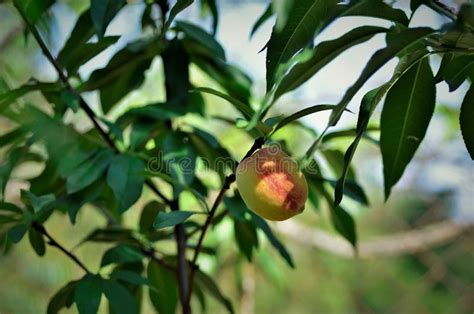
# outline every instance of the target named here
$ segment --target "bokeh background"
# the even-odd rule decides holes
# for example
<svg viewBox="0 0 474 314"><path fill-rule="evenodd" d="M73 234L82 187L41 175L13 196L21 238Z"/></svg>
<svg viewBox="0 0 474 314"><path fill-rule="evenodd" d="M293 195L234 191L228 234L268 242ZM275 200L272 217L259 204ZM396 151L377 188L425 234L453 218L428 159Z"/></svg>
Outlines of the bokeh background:
<svg viewBox="0 0 474 314"><path fill-rule="evenodd" d="M297 268L290 269L271 249L257 251L252 265L238 256L231 224L223 223L209 237L209 244L219 246L219 256L204 258L204 266L216 279L224 293L232 298L239 313L474 313L474 166L463 145L458 124L459 104L467 89L467 83L451 94L443 83L437 86L437 109L424 141L387 202L383 199L382 162L378 146L368 141L362 142L353 162L361 184L367 192L371 206L363 207L346 199L346 207L355 217L362 250L358 259L351 256L346 243L333 232L325 207L310 207L294 221L272 225L291 251ZM26 238L6 256L0 256L0 313L44 313L49 298L68 281L81 276L82 272L59 252L49 248L43 258L36 257ZM265 53L258 53L269 38L273 21L266 22L251 39L249 35L253 24L266 7L266 1L241 1L219 0L220 20L217 38L225 48L229 62L242 67L253 79L256 102L265 92ZM325 68L314 78L296 91L282 98L272 110L271 115L287 114L318 103L336 103L358 76L373 52L385 45L383 36L375 36L372 40L350 49ZM53 81L57 76L30 36L25 36L21 20L11 4L0 2L0 75L12 87L19 86L32 77L44 81ZM67 215L56 212L46 225L49 231L65 246L72 249L91 269L98 269L101 254L108 246L100 244L76 245L93 229L105 224L105 218L87 206L79 214L76 225L70 225ZM113 53L141 34L140 19L144 6L142 1L133 0L112 22L106 33L121 36L119 41L83 67L80 72L85 78L95 69L105 66ZM89 5L86 0L63 0L56 3L41 27L54 54L58 52L68 37L78 16ZM108 116L112 119L131 107L163 99L162 63L157 58L146 74L146 80L141 88L129 94ZM197 125L217 136L234 156L241 156L253 142L245 133L221 122L189 116L181 122ZM303 154L314 136L304 128L290 126L278 132L277 138L285 140L295 154ZM23 180L37 175L42 169L32 162L16 169L5 194L9 201L18 202L20 189L27 187ZM355 112L365 92L387 81L397 62L392 60L368 82L353 100L349 108ZM363 18L346 18L331 25L318 37L317 41L333 39L350 29ZM426 7L420 7L412 21L412 25L438 26L448 21ZM228 105L216 98L208 97L206 113L232 117L236 114ZM179 17L211 28L211 20L202 17L199 6L195 4L183 12ZM125 223L131 227L136 225L140 208L153 197L145 191L139 203L125 214ZM316 130L325 126L328 116L323 113L302 119L305 125ZM194 67L190 75L195 86L214 86L204 74ZM68 121L83 130L92 127L81 112L67 116ZM357 115L345 114L339 128L356 124ZM39 93L31 93L24 100L40 105L46 103ZM344 151L351 142L349 138L337 140L333 145ZM97 93L85 93L87 100L99 110ZM209 313L223 313L223 308L209 300ZM0 116L0 135L13 127ZM390 23L363 17L365 23L386 26ZM408 1L397 1L396 6L407 9ZM372 119L375 126L378 122L381 105ZM463 1L444 1L455 8ZM440 60L432 58L432 66L436 70ZM145 305L144 313L153 313L152 307ZM102 302L101 311L106 313L106 305ZM4 157L0 149L0 166Z"/></svg>

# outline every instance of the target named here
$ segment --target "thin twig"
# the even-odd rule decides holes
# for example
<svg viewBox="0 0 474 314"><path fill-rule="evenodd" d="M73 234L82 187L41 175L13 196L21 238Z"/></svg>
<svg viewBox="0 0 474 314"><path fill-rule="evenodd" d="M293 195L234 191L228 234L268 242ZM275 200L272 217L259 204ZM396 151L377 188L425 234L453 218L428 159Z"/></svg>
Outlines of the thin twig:
<svg viewBox="0 0 474 314"><path fill-rule="evenodd" d="M79 105L84 111L93 124L95 129L98 131L109 147L113 149L116 153L120 153L120 151L108 132L102 128L98 121L99 120L94 112L77 90L71 86L63 68L59 61L55 58L54 58L35 26L29 22L28 18L20 7L16 7L22 17L29 31L30 31L40 47L43 53L53 66L58 74L60 79L69 91L75 95L79 102ZM162 194L151 180L147 179L145 183L155 194L167 204L169 205L170 201Z"/></svg>
<svg viewBox="0 0 474 314"><path fill-rule="evenodd" d="M42 234L48 239L48 243L49 245L57 248L65 254L87 273L91 273L90 272L86 266L71 252L57 242L46 230L42 225L36 222L34 222L32 226L36 230Z"/></svg>
<svg viewBox="0 0 474 314"><path fill-rule="evenodd" d="M210 211L202 228L202 230L195 249L193 258L191 262L191 268L189 280L190 288L187 297L188 302L190 301L192 292L195 274L198 268L197 264L197 260L200 253L202 249L203 241L205 237L207 231L213 220L216 211L223 199L227 190L231 187L229 186L236 180L235 173L226 177L222 187L212 206ZM242 159L241 162L252 155L255 151L261 148L265 142L265 137L261 137L256 139L253 145Z"/></svg>

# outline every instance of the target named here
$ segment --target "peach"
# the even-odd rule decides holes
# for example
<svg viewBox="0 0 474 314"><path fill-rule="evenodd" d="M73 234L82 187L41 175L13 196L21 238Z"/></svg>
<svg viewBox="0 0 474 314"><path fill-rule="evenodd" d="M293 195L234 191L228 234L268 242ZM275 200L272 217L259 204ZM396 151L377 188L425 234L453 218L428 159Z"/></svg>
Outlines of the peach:
<svg viewBox="0 0 474 314"><path fill-rule="evenodd" d="M278 147L274 146L272 147L260 149L251 156L242 161L238 166L236 172L236 180L238 189L246 205L257 214L268 220L280 221L285 220L298 214L304 210L308 192L307 183L304 176L298 167L298 164Z"/></svg>

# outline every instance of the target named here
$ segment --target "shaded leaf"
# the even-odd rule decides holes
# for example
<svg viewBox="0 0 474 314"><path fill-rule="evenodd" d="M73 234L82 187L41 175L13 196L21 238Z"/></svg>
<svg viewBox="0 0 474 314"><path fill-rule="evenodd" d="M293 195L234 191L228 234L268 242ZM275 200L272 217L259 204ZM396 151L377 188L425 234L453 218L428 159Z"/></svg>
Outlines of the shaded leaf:
<svg viewBox="0 0 474 314"><path fill-rule="evenodd" d="M79 281L71 281L65 286L60 289L50 300L48 304L47 310L47 314L57 314L62 308L66 307L70 307L74 300L75 289Z"/></svg>
<svg viewBox="0 0 474 314"><path fill-rule="evenodd" d="M197 269L196 274L196 283L198 284L207 290L207 292L211 295L225 307L230 313L234 313L233 307L232 304L228 298L223 295L218 287L212 278L203 272Z"/></svg>
<svg viewBox="0 0 474 314"><path fill-rule="evenodd" d="M26 17L31 24L35 24L43 14L55 1L53 0L14 0L15 6L24 13Z"/></svg>
<svg viewBox="0 0 474 314"><path fill-rule="evenodd" d="M8 230L8 238L14 243L19 243L27 231L29 227L27 224L22 223L15 226Z"/></svg>
<svg viewBox="0 0 474 314"><path fill-rule="evenodd" d="M168 17L164 25L162 31L161 29L162 34L165 34L168 30L171 25L171 24L177 15L179 13L189 6L193 3L193 0L177 0L173 7L171 9Z"/></svg>
<svg viewBox="0 0 474 314"><path fill-rule="evenodd" d="M107 175L107 182L113 191L115 196L118 201L118 208L119 212L123 212L135 203L140 197L145 179L143 174L145 170L145 165L143 161L137 157L121 154L111 158L110 164Z"/></svg>
<svg viewBox="0 0 474 314"><path fill-rule="evenodd" d="M138 262L142 261L143 257L142 253L141 253L134 248L130 246L121 244L106 251L102 259L101 263L101 267L114 263L117 264L122 264L129 263Z"/></svg>
<svg viewBox="0 0 474 314"><path fill-rule="evenodd" d="M153 223L159 212L161 212L165 210L166 206L165 204L160 203L156 201L152 201L148 203L144 206L144 207L141 214L139 223L140 229L143 232L149 231L152 227Z"/></svg>
<svg viewBox="0 0 474 314"><path fill-rule="evenodd" d="M234 233L238 247L250 263L252 259L253 248L258 248L258 239L256 229L254 223L246 220L242 221L238 220L234 220Z"/></svg>
<svg viewBox="0 0 474 314"><path fill-rule="evenodd" d="M189 38L194 40L198 42L203 45L213 53L214 57L225 61L226 57L225 56L225 52L221 45L217 42L215 38L211 35L198 26L193 24L181 21L176 21L176 28L181 31L185 33Z"/></svg>
<svg viewBox="0 0 474 314"><path fill-rule="evenodd" d="M111 36L109 37L105 37L97 42L89 43L85 43L81 46L75 49L70 51L70 53L66 55L62 55L62 59L58 59L70 75L76 73L81 66L89 61L109 47L117 42L120 37L118 36Z"/></svg>
<svg viewBox="0 0 474 314"><path fill-rule="evenodd" d="M266 8L262 14L257 20L253 26L250 33L250 37L252 37L257 30L273 15L272 3L269 3Z"/></svg>
<svg viewBox="0 0 474 314"><path fill-rule="evenodd" d="M184 101L188 100L188 96L191 85L189 81L189 57L185 49L181 40L175 39L174 38L163 52L161 56L162 57L165 76L166 97L167 101L177 100Z"/></svg>
<svg viewBox="0 0 474 314"><path fill-rule="evenodd" d="M0 94L0 112L1 112L14 102L19 98L30 92L39 90L44 91L56 91L60 90L61 86L59 83L45 83L32 81L16 89L10 90Z"/></svg>
<svg viewBox="0 0 474 314"><path fill-rule="evenodd" d="M92 20L96 30L97 36L101 39L104 35L107 27L112 20L120 10L126 2L126 0L91 0L90 12Z"/></svg>
<svg viewBox="0 0 474 314"><path fill-rule="evenodd" d="M74 292L75 296L75 302L79 313L92 314L98 313L97 312L100 304L102 292L102 282L100 276L98 275L87 274L78 282Z"/></svg>
<svg viewBox="0 0 474 314"><path fill-rule="evenodd" d="M333 105L315 105L301 110L286 117L279 122L277 124L273 129L272 133L276 132L279 129L290 123L303 117L314 113L327 110L333 109L336 107Z"/></svg>
<svg viewBox="0 0 474 314"><path fill-rule="evenodd" d="M75 170L67 179L67 189L68 193L74 193L81 190L86 187L90 185L97 180L104 174L112 159L113 153L110 149L102 149L89 158L79 165Z"/></svg>
<svg viewBox="0 0 474 314"><path fill-rule="evenodd" d="M467 79L474 69L474 57L467 55L460 56L454 57L446 68L441 75L447 83L449 87L449 91L451 92L455 90L461 86L463 82Z"/></svg>
<svg viewBox="0 0 474 314"><path fill-rule="evenodd" d="M182 223L188 219L188 218L197 213L198 212L182 211L174 211L170 212L159 212L159 213L155 220L152 226L156 229L160 229L168 227L172 227Z"/></svg>
<svg viewBox="0 0 474 314"><path fill-rule="evenodd" d="M102 288L103 292L108 300L109 300L110 306L114 313L119 314L138 314L138 309L137 304L132 294L123 286L114 280L108 280L102 279Z"/></svg>
<svg viewBox="0 0 474 314"><path fill-rule="evenodd" d="M290 254L287 250L286 248L280 240L275 236L267 222L263 219L257 215L252 212L250 212L252 216L252 218L258 228L262 230L265 234L270 242L288 264L290 267L295 268L295 266Z"/></svg>
<svg viewBox="0 0 474 314"><path fill-rule="evenodd" d="M35 229L31 227L28 231L29 239L31 245L34 250L38 255L39 256L43 256L45 253L46 248L44 239L42 234Z"/></svg>
<svg viewBox="0 0 474 314"><path fill-rule="evenodd" d="M343 10L341 17L346 16L363 16L379 18L395 22L403 25L408 27L409 20L403 10L395 8L385 2L381 0L354 0L349 4L348 4L346 9Z"/></svg>
<svg viewBox="0 0 474 314"><path fill-rule="evenodd" d="M154 261L150 261L148 268L148 274L147 276L153 289L149 289L150 300L158 313L163 314L175 314L178 302L178 289L177 280L175 274L164 268L161 265Z"/></svg>
<svg viewBox="0 0 474 314"><path fill-rule="evenodd" d="M461 132L464 140L465 145L472 159L474 160L474 125L473 121L474 113L474 84L471 84L470 88L466 94L462 103L461 108L459 121L460 121Z"/></svg>
<svg viewBox="0 0 474 314"><path fill-rule="evenodd" d="M136 285L149 285L150 283L148 279L143 277L139 273L129 270L114 270L111 275L111 279L118 280L122 281Z"/></svg>
<svg viewBox="0 0 474 314"><path fill-rule="evenodd" d="M331 217L333 224L338 232L345 238L356 248L357 239L354 220L353 220L352 216L348 214L345 210L339 206L334 208L330 211Z"/></svg>

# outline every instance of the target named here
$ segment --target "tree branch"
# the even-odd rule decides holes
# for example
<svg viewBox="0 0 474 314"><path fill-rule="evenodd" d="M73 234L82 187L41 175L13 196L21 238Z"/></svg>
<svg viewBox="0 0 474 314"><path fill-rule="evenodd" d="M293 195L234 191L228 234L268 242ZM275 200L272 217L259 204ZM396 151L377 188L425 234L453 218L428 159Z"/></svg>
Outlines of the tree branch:
<svg viewBox="0 0 474 314"><path fill-rule="evenodd" d="M376 258L411 254L426 250L430 248L444 244L466 232L474 231L474 223L466 224L461 224L451 221L445 221L436 223L417 229L378 237L358 244L357 258ZM314 247L339 256L348 258L355 257L355 253L352 246L346 241L323 230L310 228L294 221L287 221L277 225L277 230L286 236L297 242L307 246Z"/></svg>
<svg viewBox="0 0 474 314"><path fill-rule="evenodd" d="M53 66L58 74L59 78L65 86L79 101L79 105L84 111L93 124L95 129L97 130L109 147L113 149L115 153L120 153L120 151L108 132L102 128L95 113L76 89L72 87L66 74L62 66L56 58L54 58L35 26L31 24L27 17L20 7L17 6L17 9L25 23L28 29L32 34L41 49L43 53ZM159 198L167 204L170 205L170 200L166 198L150 179L146 179L145 183Z"/></svg>
<svg viewBox="0 0 474 314"><path fill-rule="evenodd" d="M36 222L35 221L32 225L34 229L42 234L48 239L48 243L50 246L58 248L61 251L71 259L80 267L87 273L91 273L88 269L73 253L69 251L57 242L46 230L42 225Z"/></svg>
<svg viewBox="0 0 474 314"><path fill-rule="evenodd" d="M197 264L197 260L200 253L202 249L203 241L205 237L207 231L213 220L216 211L219 205L222 201L224 197L226 192L230 187L230 185L236 180L235 173L226 177L222 187L212 206L210 211L202 228L202 230L195 249L193 258L191 262L191 268L189 280L190 286L189 292L187 296L188 303L190 301L193 287L195 274L198 268ZM265 137L260 137L255 140L254 143L242 159L241 162L252 155L255 151L261 148L265 142Z"/></svg>

